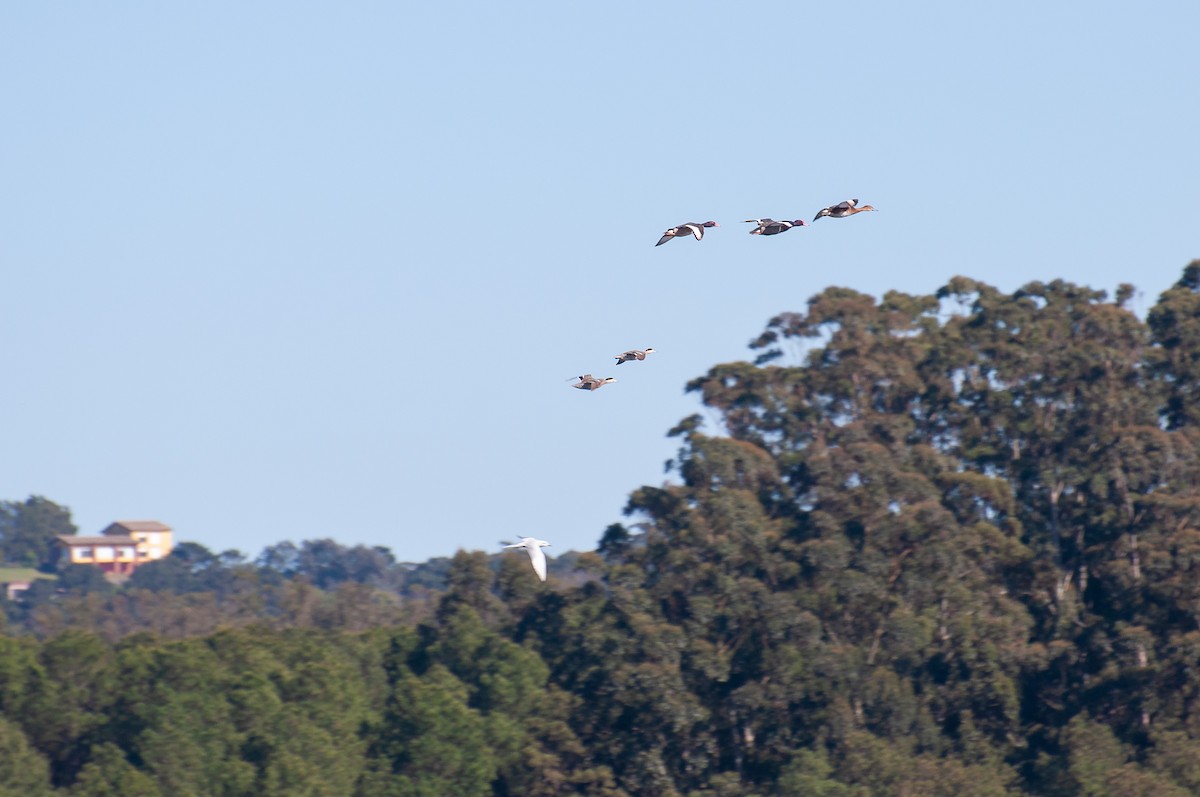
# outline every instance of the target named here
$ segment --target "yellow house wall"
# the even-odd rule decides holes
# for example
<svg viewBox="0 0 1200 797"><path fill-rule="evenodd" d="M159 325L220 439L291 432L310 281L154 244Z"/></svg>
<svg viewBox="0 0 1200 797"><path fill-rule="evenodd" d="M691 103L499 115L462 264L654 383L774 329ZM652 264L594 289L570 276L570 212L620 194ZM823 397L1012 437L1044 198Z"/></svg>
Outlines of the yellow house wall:
<svg viewBox="0 0 1200 797"><path fill-rule="evenodd" d="M138 547L139 558L144 561L160 559L168 555L172 549L173 545L171 532L136 532L132 535L138 542Z"/></svg>

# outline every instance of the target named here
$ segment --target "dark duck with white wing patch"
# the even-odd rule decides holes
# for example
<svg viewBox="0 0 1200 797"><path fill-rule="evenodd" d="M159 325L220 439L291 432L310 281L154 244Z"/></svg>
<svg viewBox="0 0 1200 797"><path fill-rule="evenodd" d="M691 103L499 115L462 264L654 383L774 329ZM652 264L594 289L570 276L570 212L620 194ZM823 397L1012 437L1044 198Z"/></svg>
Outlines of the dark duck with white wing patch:
<svg viewBox="0 0 1200 797"><path fill-rule="evenodd" d="M808 226L807 222L799 219L792 221L788 221L784 220L780 221L765 218L763 219L747 219L745 223L753 223L757 225L755 229L751 230L749 234L754 235L775 235L784 232L795 227Z"/></svg>
<svg viewBox="0 0 1200 797"><path fill-rule="evenodd" d="M692 234L697 240L702 240L704 233L704 229L719 226L715 221L709 221L702 223L690 222L676 226L665 231L655 246L659 246L676 237Z"/></svg>

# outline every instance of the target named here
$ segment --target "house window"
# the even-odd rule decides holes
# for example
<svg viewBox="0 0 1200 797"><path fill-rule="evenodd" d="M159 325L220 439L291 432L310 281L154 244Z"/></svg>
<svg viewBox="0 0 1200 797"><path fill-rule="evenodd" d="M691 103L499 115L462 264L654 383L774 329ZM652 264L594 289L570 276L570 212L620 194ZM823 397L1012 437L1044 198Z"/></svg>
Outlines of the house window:
<svg viewBox="0 0 1200 797"><path fill-rule="evenodd" d="M120 561L132 561L134 558L134 548L131 546L125 546L118 549L118 557Z"/></svg>
<svg viewBox="0 0 1200 797"><path fill-rule="evenodd" d="M81 546L73 548L74 555L73 559L76 561L90 561L92 558L92 548L89 546Z"/></svg>

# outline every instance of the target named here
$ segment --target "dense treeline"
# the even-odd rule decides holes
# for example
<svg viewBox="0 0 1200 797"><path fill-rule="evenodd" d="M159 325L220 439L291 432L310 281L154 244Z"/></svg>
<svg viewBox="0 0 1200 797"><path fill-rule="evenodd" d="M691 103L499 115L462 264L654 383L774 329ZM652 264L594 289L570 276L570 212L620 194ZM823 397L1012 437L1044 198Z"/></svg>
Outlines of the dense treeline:
<svg viewBox="0 0 1200 797"><path fill-rule="evenodd" d="M186 638L250 624L268 624L276 628L312 627L325 629L362 630L398 624L414 625L431 617L451 564L448 557L417 564L398 562L386 547L345 546L327 538L269 546L252 562L237 550L214 553L198 543L183 542L166 558L141 566L120 586L112 583L94 566L65 564L56 554L55 535L76 533L68 510L42 497L34 496L22 502L0 502L0 581L13 565L34 564L54 578L37 580L15 600L0 600L0 629L47 638L69 630L92 630L112 642L137 632L151 632L166 638ZM569 552L554 559L551 569L563 583L579 583L592 576L579 568L579 553ZM489 565L498 569L503 554L494 554ZM28 578L32 571L20 570L21 578Z"/></svg>
<svg viewBox="0 0 1200 797"><path fill-rule="evenodd" d="M67 564L51 555L41 563L41 570L55 577L37 580L15 600L1 602L10 633L29 633L44 638L72 629L96 631L112 642L131 633L148 631L173 639L214 632L225 627L267 622L276 627L312 627L360 630L403 622L415 623L431 615L434 595L444 585L450 559L436 559L419 565L396 562L388 549L363 546L343 546L326 538L296 544L285 542L267 548L252 562L235 550L215 554L199 544L184 541L166 558L141 566L121 585L111 583L93 566ZM39 496L25 502L0 505L0 551L4 550L6 524L1 520L6 506L17 520L28 505L55 505ZM21 560L7 557L4 564L17 564Z"/></svg>
<svg viewBox="0 0 1200 797"><path fill-rule="evenodd" d="M0 638L0 792L83 794L676 795L688 797L930 795L1184 795L1200 793L1200 409L1200 261L1191 264L1142 321L1124 307L1133 290L1123 285L1115 296L1060 281L1028 285L1012 294L960 277L929 297L889 293L880 300L841 288L811 298L806 312L780 315L754 343L757 362L721 364L690 384L719 428L706 432L699 414L678 424L677 485L636 489L629 500L630 523L605 529L597 553L577 561L593 577L537 583L521 560L459 552L415 619L404 604L369 621L279 622L278 605L248 598L272 584L264 558L255 563L242 622L186 639L73 631ZM327 597L348 584L400 596L395 586L289 574L287 564L275 567L281 586ZM198 596L240 590L236 562L213 584L194 566Z"/></svg>

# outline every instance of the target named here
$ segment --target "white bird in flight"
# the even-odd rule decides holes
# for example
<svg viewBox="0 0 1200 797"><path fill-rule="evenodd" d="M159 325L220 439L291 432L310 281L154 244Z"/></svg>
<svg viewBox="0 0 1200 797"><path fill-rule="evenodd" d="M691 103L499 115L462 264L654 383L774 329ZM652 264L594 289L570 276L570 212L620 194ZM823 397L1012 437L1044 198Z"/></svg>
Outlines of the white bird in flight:
<svg viewBox="0 0 1200 797"><path fill-rule="evenodd" d="M541 548L551 546L548 542L531 537L521 537L518 543L505 545L504 548L525 548L530 558L534 571L542 582L546 581L547 565L547 559Z"/></svg>

